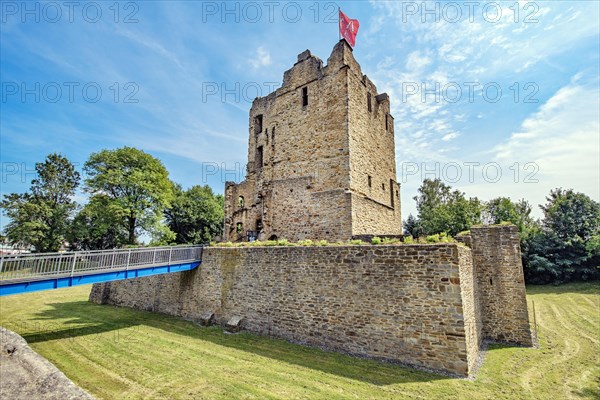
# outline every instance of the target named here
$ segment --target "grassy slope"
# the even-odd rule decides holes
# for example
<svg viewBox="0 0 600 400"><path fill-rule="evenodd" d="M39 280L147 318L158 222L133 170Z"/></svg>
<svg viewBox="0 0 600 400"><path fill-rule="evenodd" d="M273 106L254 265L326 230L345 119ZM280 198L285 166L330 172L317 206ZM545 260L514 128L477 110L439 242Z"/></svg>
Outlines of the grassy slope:
<svg viewBox="0 0 600 400"><path fill-rule="evenodd" d="M188 322L163 315L87 303L88 286L0 298L0 324L23 335L33 348L56 365L78 384L99 398L261 398L318 398L473 399L599 399L600 288L591 284L572 284L559 287L528 287L528 301L535 301L541 349L513 348L493 346L475 380L453 379L393 365L339 355L250 334L226 335L218 327L202 328Z"/></svg>

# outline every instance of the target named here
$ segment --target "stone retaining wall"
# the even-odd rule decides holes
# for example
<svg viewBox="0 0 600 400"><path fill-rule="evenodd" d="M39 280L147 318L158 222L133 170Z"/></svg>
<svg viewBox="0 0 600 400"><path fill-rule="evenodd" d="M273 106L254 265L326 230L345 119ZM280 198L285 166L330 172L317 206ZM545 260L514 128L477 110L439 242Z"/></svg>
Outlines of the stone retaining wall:
<svg viewBox="0 0 600 400"><path fill-rule="evenodd" d="M506 227L486 227L472 230L473 251L462 244L434 244L359 246L207 248L200 267L193 271L93 285L90 301L165 313L199 321L206 314L214 313L215 322L224 325L231 317L240 317L245 330L355 355L395 361L463 376L472 372L476 364L482 339L487 338L531 345L517 234Z"/></svg>
<svg viewBox="0 0 600 400"><path fill-rule="evenodd" d="M194 271L95 285L90 296L91 301L166 313L198 321L205 312L214 312L217 322L223 324L233 316L242 316L243 329L351 354L398 361L465 376L477 353L478 343L470 343L471 337L465 337L465 309L472 310L473 292L461 290L461 271L467 285L473 280L468 248L454 244L429 245L302 247L209 248L205 250L201 266ZM467 264L462 272L461 262Z"/></svg>

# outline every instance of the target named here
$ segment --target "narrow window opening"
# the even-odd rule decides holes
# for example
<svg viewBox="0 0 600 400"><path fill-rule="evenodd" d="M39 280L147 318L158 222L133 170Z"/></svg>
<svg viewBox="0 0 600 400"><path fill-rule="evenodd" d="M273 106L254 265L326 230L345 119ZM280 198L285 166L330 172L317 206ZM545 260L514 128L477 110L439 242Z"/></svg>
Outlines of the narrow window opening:
<svg viewBox="0 0 600 400"><path fill-rule="evenodd" d="M262 220L260 219L259 218L256 222L256 230L258 231L262 231L263 227Z"/></svg>
<svg viewBox="0 0 600 400"><path fill-rule="evenodd" d="M236 225L236 232L239 234L241 234L243 230L243 224L240 222L239 221Z"/></svg>
<svg viewBox="0 0 600 400"><path fill-rule="evenodd" d="M372 110L372 97L371 93L368 93L367 96L367 103L368 111L371 112Z"/></svg>
<svg viewBox="0 0 600 400"><path fill-rule="evenodd" d="M272 130L271 136L272 136L271 144L272 148L275 144L275 127L273 127Z"/></svg>
<svg viewBox="0 0 600 400"><path fill-rule="evenodd" d="M245 203L244 197L243 196L239 196L238 199L238 205L240 209L244 207Z"/></svg>
<svg viewBox="0 0 600 400"><path fill-rule="evenodd" d="M389 131L389 126L388 113L386 113L385 116L385 127L386 131Z"/></svg>
<svg viewBox="0 0 600 400"><path fill-rule="evenodd" d="M393 180L390 179L390 197L391 207L394 207L394 195L393 184Z"/></svg>
<svg viewBox="0 0 600 400"><path fill-rule="evenodd" d="M268 129L269 128L265 129L266 143L268 146L269 142L269 138Z"/></svg>
<svg viewBox="0 0 600 400"><path fill-rule="evenodd" d="M257 168L262 168L263 166L263 146L258 146L257 151L256 162Z"/></svg>
<svg viewBox="0 0 600 400"><path fill-rule="evenodd" d="M370 189L372 186L372 178L369 174L368 179L368 185Z"/></svg>
<svg viewBox="0 0 600 400"><path fill-rule="evenodd" d="M490 285L494 285L493 284L492 278L489 279Z"/></svg>
<svg viewBox="0 0 600 400"><path fill-rule="evenodd" d="M382 183L382 190L385 191L385 183Z"/></svg>
<svg viewBox="0 0 600 400"><path fill-rule="evenodd" d="M254 131L256 135L260 134L262 132L263 126L263 115L261 114L262 115L257 115L254 120Z"/></svg>
<svg viewBox="0 0 600 400"><path fill-rule="evenodd" d="M303 88L302 89L302 106L304 107L308 105L308 89L309 88L305 87Z"/></svg>

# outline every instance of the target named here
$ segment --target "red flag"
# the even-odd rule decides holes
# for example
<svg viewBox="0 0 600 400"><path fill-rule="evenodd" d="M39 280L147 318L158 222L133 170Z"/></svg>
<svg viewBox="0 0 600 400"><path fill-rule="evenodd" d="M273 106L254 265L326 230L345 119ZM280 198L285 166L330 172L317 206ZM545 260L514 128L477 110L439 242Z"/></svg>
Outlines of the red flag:
<svg viewBox="0 0 600 400"><path fill-rule="evenodd" d="M357 33L359 28L359 21L356 19L351 19L343 13L340 8L339 13L339 27L340 35L345 39L346 39L351 46L354 47Z"/></svg>

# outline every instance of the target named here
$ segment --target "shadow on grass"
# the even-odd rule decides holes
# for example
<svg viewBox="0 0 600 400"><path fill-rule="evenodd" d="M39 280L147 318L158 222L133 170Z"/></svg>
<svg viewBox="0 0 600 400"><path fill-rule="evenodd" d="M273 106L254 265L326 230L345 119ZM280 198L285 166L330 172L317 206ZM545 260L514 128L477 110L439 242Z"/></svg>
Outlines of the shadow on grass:
<svg viewBox="0 0 600 400"><path fill-rule="evenodd" d="M591 294L600 294L600 281L589 281L591 282L579 283L570 283L558 285L549 284L541 285L527 284L526 289L527 295L546 294L566 294L570 293L586 295Z"/></svg>
<svg viewBox="0 0 600 400"><path fill-rule="evenodd" d="M600 400L600 391L590 388L586 388L581 390L573 392L573 393L582 398L597 400Z"/></svg>
<svg viewBox="0 0 600 400"><path fill-rule="evenodd" d="M126 328L146 326L179 335L184 335L196 340L208 341L212 343L261 356L342 377L378 385L386 385L413 382L428 382L452 378L399 365L358 358L291 343L281 339L276 339L245 332L234 335L224 333L219 326L201 327L189 321L162 314L106 305L99 305L84 301L47 304L53 308L39 313L33 322L27 322L35 325L21 330L23 337L30 343L44 342L49 340L72 339L89 335L104 335L108 333L118 338L117 332ZM151 338L141 328L125 334L119 340L148 340L151 345Z"/></svg>

